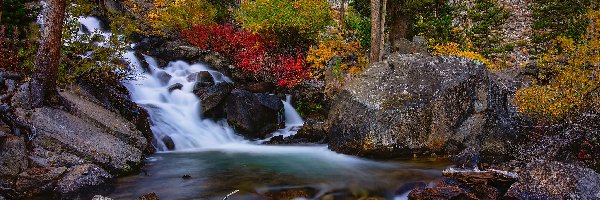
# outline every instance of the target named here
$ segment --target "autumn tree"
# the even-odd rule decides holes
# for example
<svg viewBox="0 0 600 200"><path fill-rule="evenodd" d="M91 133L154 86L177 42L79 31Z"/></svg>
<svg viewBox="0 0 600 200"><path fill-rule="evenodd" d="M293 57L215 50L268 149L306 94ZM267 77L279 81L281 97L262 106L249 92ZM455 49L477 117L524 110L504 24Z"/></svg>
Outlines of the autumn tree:
<svg viewBox="0 0 600 200"><path fill-rule="evenodd" d="M384 32L385 26L386 8L387 0L371 0L371 25L372 23L371 30L371 62L380 62L383 58L383 52L385 40L385 36Z"/></svg>
<svg viewBox="0 0 600 200"><path fill-rule="evenodd" d="M40 45L36 54L35 69L30 85L30 95L31 106L34 108L40 107L46 104L52 105L59 102L59 98L57 90L58 69L60 54L63 21L65 14L66 0L47 0L43 13L43 21L40 39Z"/></svg>

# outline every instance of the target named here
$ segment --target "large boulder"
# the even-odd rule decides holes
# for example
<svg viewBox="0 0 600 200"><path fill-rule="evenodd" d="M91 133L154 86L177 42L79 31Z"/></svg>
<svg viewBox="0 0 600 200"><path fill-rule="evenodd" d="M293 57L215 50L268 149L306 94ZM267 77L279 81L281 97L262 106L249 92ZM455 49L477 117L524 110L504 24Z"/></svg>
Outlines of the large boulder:
<svg viewBox="0 0 600 200"><path fill-rule="evenodd" d="M227 97L231 92L234 86L230 83L225 82L221 82L214 85L208 86L201 86L194 89L194 93L200 98L203 115L207 117L219 118L224 117L224 109L225 101Z"/></svg>
<svg viewBox="0 0 600 200"><path fill-rule="evenodd" d="M455 154L469 147L481 152L483 161L501 161L511 154L511 141L515 136L512 130L512 123L507 105L506 93L489 77L485 67L469 59L453 57L432 57L418 54L412 55L394 54L384 61L371 66L355 79L347 83L342 91L337 95L329 114L327 123L330 148L338 152L357 155L382 157L403 156L417 154Z"/></svg>
<svg viewBox="0 0 600 200"><path fill-rule="evenodd" d="M140 167L143 161L145 149L153 148L138 127L126 117L116 112L125 105L103 104L103 100L97 99L83 88L73 87L59 93L69 107L68 111L58 108L46 107L31 109L26 109L19 107L13 107L8 115L22 126L21 134L0 134L0 185L2 189L0 195L13 199L23 199L36 198L43 194L45 198L60 199L75 199L86 198L81 191L96 188L111 178L132 173ZM19 100L23 96L27 96L26 91L21 90L14 100Z"/></svg>
<svg viewBox="0 0 600 200"><path fill-rule="evenodd" d="M233 90L226 100L226 107L225 109L228 123L234 127L238 132L253 138L261 138L270 133L278 129L283 121L279 119L283 110L283 104L277 96L273 95L256 93L256 94L242 90Z"/></svg>
<svg viewBox="0 0 600 200"><path fill-rule="evenodd" d="M519 181L511 186L505 196L510 199L600 199L600 175L591 169L570 164L554 161L537 160L528 164L518 172L520 175Z"/></svg>

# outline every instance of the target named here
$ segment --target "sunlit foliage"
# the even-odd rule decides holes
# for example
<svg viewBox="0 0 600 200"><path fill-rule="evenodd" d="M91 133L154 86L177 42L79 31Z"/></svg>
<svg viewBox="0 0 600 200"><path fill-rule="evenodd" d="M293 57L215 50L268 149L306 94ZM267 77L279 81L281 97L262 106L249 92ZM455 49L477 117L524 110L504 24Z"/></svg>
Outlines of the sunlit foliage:
<svg viewBox="0 0 600 200"><path fill-rule="evenodd" d="M437 45L433 47L432 55L445 55L463 57L472 59L477 61L489 67L493 66L493 64L486 58L482 55L476 52L468 50L469 49L461 49L457 43L450 42L450 43L443 45Z"/></svg>
<svg viewBox="0 0 600 200"><path fill-rule="evenodd" d="M334 71L338 73L345 72L355 75L361 72L368 62L368 58L362 53L361 46L358 41L344 41L341 36L338 36L321 42L316 46L310 48L306 57L306 61L309 65L310 74L312 78L319 78L325 74L327 70Z"/></svg>
<svg viewBox="0 0 600 200"><path fill-rule="evenodd" d="M332 23L331 11L329 3L325 0L257 0L253 1L243 1L237 14L238 21L241 22L243 27L257 33L263 34L267 37L272 36L276 37L280 42L291 43L301 43L316 39L319 32Z"/></svg>
<svg viewBox="0 0 600 200"><path fill-rule="evenodd" d="M153 29L159 33L182 30L190 28L196 25L209 25L214 23L217 12L216 8L206 0L154 0L154 10L147 16Z"/></svg>
<svg viewBox="0 0 600 200"><path fill-rule="evenodd" d="M519 111L539 119L543 119L549 121L567 119L573 118L582 113L590 111L600 112L600 94L599 90L600 84L600 10L590 11L587 16L590 22L584 34L579 41L569 37L560 36L554 40L553 44L547 52L539 59L538 63L540 71L532 87L523 89L517 92L517 99Z"/></svg>

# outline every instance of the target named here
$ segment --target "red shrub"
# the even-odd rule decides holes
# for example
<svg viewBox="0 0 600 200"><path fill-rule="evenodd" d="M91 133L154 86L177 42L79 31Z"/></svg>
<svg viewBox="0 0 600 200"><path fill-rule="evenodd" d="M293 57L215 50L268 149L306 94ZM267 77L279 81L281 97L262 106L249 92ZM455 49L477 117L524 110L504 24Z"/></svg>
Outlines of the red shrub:
<svg viewBox="0 0 600 200"><path fill-rule="evenodd" d="M297 53L295 57L279 53L274 53L278 46L273 42L267 41L259 35L242 29L236 29L233 25L225 24L227 25L197 26L182 32L182 37L195 46L217 52L231 60L241 71L240 73L252 73L266 81L276 82L278 86L285 87L292 87L299 83L304 79L306 72L305 64L302 53ZM271 80L273 76L277 80Z"/></svg>

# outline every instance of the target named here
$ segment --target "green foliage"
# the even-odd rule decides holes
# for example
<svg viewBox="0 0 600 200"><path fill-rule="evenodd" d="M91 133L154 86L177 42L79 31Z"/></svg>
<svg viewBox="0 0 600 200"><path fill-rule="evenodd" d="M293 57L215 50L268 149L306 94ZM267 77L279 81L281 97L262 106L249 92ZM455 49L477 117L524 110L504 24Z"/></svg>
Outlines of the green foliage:
<svg viewBox="0 0 600 200"><path fill-rule="evenodd" d="M533 37L533 43L546 43L559 36L564 36L579 40L585 31L588 22L584 16L588 8L595 6L598 6L597 0L534 0L532 8L534 21L533 28L536 33Z"/></svg>
<svg viewBox="0 0 600 200"><path fill-rule="evenodd" d="M268 36L274 36L283 44L295 43L296 44L301 44L307 41L315 41L320 33L324 28L332 23L331 10L329 3L325 0L257 0L253 1L244 1L240 7L237 14L237 19L241 22L243 27L252 31Z"/></svg>
<svg viewBox="0 0 600 200"><path fill-rule="evenodd" d="M30 23L36 20L38 11L39 12L40 8L33 3L33 0L4 0L2 8L1 24L11 26L26 27Z"/></svg>
<svg viewBox="0 0 600 200"><path fill-rule="evenodd" d="M362 47L370 47L371 37L371 24L370 19L359 14L351 10L345 16L344 23L345 29L353 33L355 39L359 41Z"/></svg>
<svg viewBox="0 0 600 200"><path fill-rule="evenodd" d="M216 10L215 21L219 23L227 23L231 21L234 17L232 14L231 10L233 10L237 5L236 6L237 1L235 0L208 0L209 3L213 5Z"/></svg>
<svg viewBox="0 0 600 200"><path fill-rule="evenodd" d="M497 52L498 45L502 40L503 38L499 32L492 30L501 26L510 17L510 13L502 8L496 5L493 0L475 0L475 6L467 11L467 16L473 23L472 27L466 30L467 37L475 48L484 55L488 55L492 52Z"/></svg>
<svg viewBox="0 0 600 200"><path fill-rule="evenodd" d="M128 74L127 65L123 60L122 55L128 46L125 42L125 38L121 36L116 32L106 39L101 30L88 30L94 32L83 34L77 34L81 25L76 16L86 16L93 9L95 9L95 5L83 2L79 2L80 4L71 3L67 8L67 14L63 26L63 45L61 49L61 59L59 67L59 83L66 84L74 81L81 76L91 76L91 78L123 78Z"/></svg>

